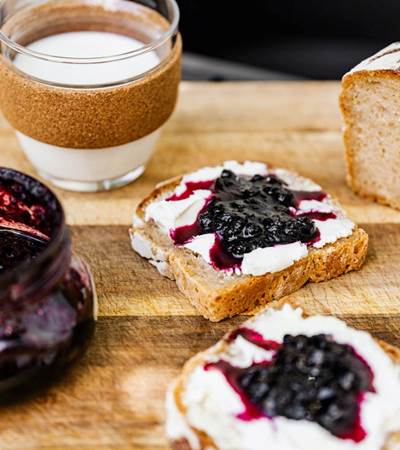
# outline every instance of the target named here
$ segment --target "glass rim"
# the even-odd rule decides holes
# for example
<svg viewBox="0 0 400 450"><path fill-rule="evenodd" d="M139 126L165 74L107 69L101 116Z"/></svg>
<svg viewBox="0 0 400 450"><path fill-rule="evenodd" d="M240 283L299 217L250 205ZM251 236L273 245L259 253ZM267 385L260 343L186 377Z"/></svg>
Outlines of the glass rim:
<svg viewBox="0 0 400 450"><path fill-rule="evenodd" d="M65 238L69 243L69 232L66 224L64 208L58 198L52 190L40 181L27 174L11 168L0 166L0 178L12 179L24 186L27 183L32 183L47 193L52 202L54 202L55 210L59 215L58 222L55 227L54 234L50 239L47 246L43 250L34 260L23 261L13 268L0 275L0 309L1 303L4 299L1 291L4 290L7 299L7 289L16 283L25 282L30 279L32 274L34 274L47 262L54 258L61 246L65 245Z"/></svg>
<svg viewBox="0 0 400 450"><path fill-rule="evenodd" d="M7 36L0 29L0 41L9 48L18 53L49 62L69 64L97 64L106 63L124 60L135 57L140 56L155 50L162 46L170 39L177 35L180 18L180 11L176 0L165 0L172 8L173 17L169 27L160 37L141 47L130 51L118 54L96 57L66 57L48 54L32 50L19 44ZM1 8L6 0L0 0L0 8Z"/></svg>

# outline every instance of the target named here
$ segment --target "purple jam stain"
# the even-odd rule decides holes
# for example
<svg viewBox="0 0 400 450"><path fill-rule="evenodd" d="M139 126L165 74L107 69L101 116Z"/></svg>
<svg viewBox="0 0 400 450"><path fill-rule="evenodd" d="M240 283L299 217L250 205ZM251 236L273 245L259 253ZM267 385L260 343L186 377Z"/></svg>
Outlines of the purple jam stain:
<svg viewBox="0 0 400 450"><path fill-rule="evenodd" d="M317 232L315 238L307 243L307 247L311 247L312 246L321 240L321 235L319 229L317 229Z"/></svg>
<svg viewBox="0 0 400 450"><path fill-rule="evenodd" d="M218 236L216 234L215 243L211 248L209 253L212 266L218 270L233 270L236 268L240 269L242 262L242 258L236 258L225 251ZM170 231L170 236L176 246L183 245L191 241L195 237L204 234L199 226L198 222L191 225L183 226Z"/></svg>
<svg viewBox="0 0 400 450"><path fill-rule="evenodd" d="M307 217L312 220L322 221L326 221L330 219L336 219L337 215L333 212L329 212L309 211L311 212L306 212L298 214L296 214L296 217Z"/></svg>
<svg viewBox="0 0 400 450"><path fill-rule="evenodd" d="M249 342L267 351L277 351L281 348L282 344L272 340L266 340L261 334L254 330L244 327L235 330L230 333L227 338L227 342L230 343L234 341L239 335Z"/></svg>
<svg viewBox="0 0 400 450"><path fill-rule="evenodd" d="M170 201L176 201L183 200L188 198L192 195L194 191L199 190L208 190L212 187L215 182L215 180L210 180L206 181L192 182L187 182L185 185L186 188L184 192L180 194L173 194L165 200Z"/></svg>
<svg viewBox="0 0 400 450"><path fill-rule="evenodd" d="M372 368L369 363L365 360L365 358L358 353L353 347L349 346L347 346L351 348L353 352L355 357L363 364L368 375L368 381L369 387L368 392L375 393L377 392L375 387L374 384L374 373Z"/></svg>
<svg viewBox="0 0 400 450"><path fill-rule="evenodd" d="M219 237L215 234L215 242L210 251L210 259L214 268L218 270L233 270L241 267L242 258L236 258L226 252L222 245ZM170 236L175 245L181 246L191 241L195 237L205 234L204 233L197 218L195 223L176 228L170 231ZM171 201L178 201L188 197L196 190L209 188L215 181L206 181L208 182L192 183L187 183L188 189L180 196L176 197L172 196L167 200ZM211 197L205 201L205 205L199 213L198 217L206 210L212 198Z"/></svg>
<svg viewBox="0 0 400 450"><path fill-rule="evenodd" d="M360 443L366 438L367 434L366 430L363 427L361 421L361 411L363 402L365 397L365 393L361 392L363 393L359 393L357 400L357 411L355 420L353 426L351 430L345 433L343 433L337 436L341 439L346 440L351 440L356 443Z"/></svg>
<svg viewBox="0 0 400 450"><path fill-rule="evenodd" d="M196 222L193 224L179 227L170 231L170 236L173 241L175 245L182 246L190 241L196 236L203 234L198 222Z"/></svg>
<svg viewBox="0 0 400 450"><path fill-rule="evenodd" d="M328 335L319 335L310 337L286 335L282 344L266 339L256 331L245 328L241 328L231 333L226 339L230 344L239 336L264 349L276 351L271 361L256 363L247 368L238 368L223 360L205 364L204 370L219 370L232 388L240 397L245 409L236 417L244 422L264 418L272 420L279 415L295 420L306 420L315 422L340 439L351 440L358 443L365 439L367 434L361 423L361 410L366 392L374 392L372 368L350 345L337 344Z"/></svg>
<svg viewBox="0 0 400 450"><path fill-rule="evenodd" d="M192 240L196 236L204 234L200 226L199 222L197 218L193 224L187 225L170 230L170 236L173 241L175 245L181 246L187 243ZM212 196L209 197L211 198L205 199L205 203L203 207L199 213L198 218L204 210L205 211L212 198ZM194 187L190 194L184 198L188 198L195 190L200 189ZM182 200L180 197L179 199L169 200L170 201L175 201ZM199 182L195 185L200 184Z"/></svg>
<svg viewBox="0 0 400 450"><path fill-rule="evenodd" d="M322 191L292 191L293 194L297 205L298 205L303 201L312 201L310 200L320 201L320 202L326 199L328 195L327 194L327 193L321 190Z"/></svg>
<svg viewBox="0 0 400 450"><path fill-rule="evenodd" d="M220 240L216 234L214 244L211 248L209 254L212 265L216 270L233 270L241 267L242 259L236 258L227 253L223 247ZM175 245L183 245L191 241L195 237L203 234L198 222L193 223L195 224L180 227L170 231L170 236Z"/></svg>
<svg viewBox="0 0 400 450"><path fill-rule="evenodd" d="M296 206L298 207L302 201L309 201L313 200L321 202L327 198L327 193L323 191L292 191L295 199ZM333 212L323 212L317 211L303 212L299 212L295 214L295 217L307 217L312 220L325 221L331 219L336 219L337 215Z"/></svg>
<svg viewBox="0 0 400 450"><path fill-rule="evenodd" d="M223 246L220 239L218 235L216 235L214 244L210 250L210 259L214 268L218 270L233 270L237 268L240 269L242 262L243 258L236 258L228 253Z"/></svg>
<svg viewBox="0 0 400 450"><path fill-rule="evenodd" d="M206 364L205 369L206 371L214 369L217 369L223 373L226 379L235 392L239 395L244 406L244 411L237 416L240 420L249 421L267 417L263 411L256 404L252 403L241 387L239 381L242 375L243 375L247 372L248 368L237 368L224 361L217 361L219 362ZM241 327L231 332L226 339L228 343L232 343L239 335L251 343L267 351L277 351L281 348L282 344L272 340L266 340L261 334L254 330L245 327ZM251 367L262 367L270 365L272 361L267 361L255 364Z"/></svg>
<svg viewBox="0 0 400 450"><path fill-rule="evenodd" d="M204 366L204 370L208 371L213 370L217 370L222 373L233 390L239 395L244 407L244 411L238 414L237 418L246 422L263 418L268 418L260 408L250 400L241 387L239 380L245 374L247 369L237 368L222 360L214 363L208 363ZM268 365L268 361L264 363L256 364L252 367Z"/></svg>

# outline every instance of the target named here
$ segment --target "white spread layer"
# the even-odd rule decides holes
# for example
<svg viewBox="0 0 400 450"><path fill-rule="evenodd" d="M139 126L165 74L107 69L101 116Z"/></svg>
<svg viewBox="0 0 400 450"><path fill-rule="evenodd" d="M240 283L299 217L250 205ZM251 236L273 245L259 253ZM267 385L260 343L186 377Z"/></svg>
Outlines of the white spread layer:
<svg viewBox="0 0 400 450"><path fill-rule="evenodd" d="M325 201L307 200L302 200L298 206L299 213L302 214L309 212L318 212L329 213L334 211L334 206L329 202Z"/></svg>
<svg viewBox="0 0 400 450"><path fill-rule="evenodd" d="M214 245L216 240L216 236L213 232L208 234L200 235L195 237L189 242L184 245L184 247L190 249L195 253L199 255L209 264L211 264L210 250Z"/></svg>
<svg viewBox="0 0 400 450"><path fill-rule="evenodd" d="M172 230L184 226L194 224L200 212L205 205L207 200L212 194L212 192L208 190L197 190L186 199L175 201L170 201L162 200L158 202L151 203L146 209L145 218L146 222L150 219L154 220L164 231L168 233Z"/></svg>
<svg viewBox="0 0 400 450"><path fill-rule="evenodd" d="M264 418L247 422L238 419L237 415L244 411L244 407L238 394L232 389L222 373L217 370L204 370L202 366L194 370L187 382L182 398L183 404L186 409L186 421L190 426L207 433L221 450L267 450L271 449L292 450L381 450L387 434L400 429L400 373L399 366L395 365L368 333L349 328L344 322L332 317L318 316L303 319L301 309L294 309L287 305L277 312L271 309L257 316L245 326L262 334L264 338L281 342L286 333L312 335L323 333L332 335L336 342L350 345L368 362L374 373L374 386L377 393L367 393L362 404L361 423L367 434L365 439L356 445L355 441L338 439L316 423L305 421L295 421L280 416L271 420ZM270 358L269 353L248 342L243 345L243 338L238 337L228 348L225 353L218 353L217 346L210 350L207 360L213 362L223 359L238 367L250 366L252 361L259 361ZM175 429L175 435L184 435L185 430L181 427L180 432Z"/></svg>
<svg viewBox="0 0 400 450"><path fill-rule="evenodd" d="M147 208L145 214L145 220L154 220L164 232L168 234L175 228L193 224L212 192L208 190L197 190L187 199L175 201L162 200L151 204ZM307 256L308 250L304 244L296 243L265 248L261 248L244 255L241 271L242 274L258 276L283 270L302 258ZM316 248L320 248L341 238L351 235L355 226L329 197L321 201L305 200L300 203L299 208L302 212L335 212L338 218L325 221L314 221L320 230L320 240L312 245ZM206 167L185 176L174 192L178 195L185 192L187 183L213 180L219 177L224 169L228 169L239 175L245 175L252 176L257 174L268 175L268 167L263 163L248 161L242 164L235 161L227 161L220 166L214 167ZM290 189L302 191L320 191L321 187L312 181L284 169L276 169L272 172L286 183ZM210 251L214 244L216 238L213 233L201 236L197 236L184 246L200 256L210 265ZM237 270L231 273L238 273Z"/></svg>
<svg viewBox="0 0 400 450"><path fill-rule="evenodd" d="M248 275L260 276L266 273L271 273L280 271L291 265L295 262L307 256L308 252L306 245L299 242L289 244L272 246L274 247L259 248L251 252L244 255L241 269L243 274Z"/></svg>
<svg viewBox="0 0 400 450"><path fill-rule="evenodd" d="M354 228L354 223L350 220L346 218L341 218L337 217L336 219L329 219L325 221L320 221L316 220L314 221L320 233L320 239L312 245L316 248L320 248L324 247L327 243L333 243L339 239L351 235Z"/></svg>
<svg viewBox="0 0 400 450"><path fill-rule="evenodd" d="M238 335L234 341L226 348L223 354L215 355L211 355L208 359L211 361L215 362L221 359L229 363L233 366L241 368L245 368L250 366L254 363L260 363L264 361L268 361L272 359L274 352L263 349L260 347L256 346L243 337Z"/></svg>
<svg viewBox="0 0 400 450"><path fill-rule="evenodd" d="M396 42L384 48L372 56L363 61L357 65L349 72L345 76L353 73L363 71L386 70L390 70L399 71L400 67L400 42Z"/></svg>

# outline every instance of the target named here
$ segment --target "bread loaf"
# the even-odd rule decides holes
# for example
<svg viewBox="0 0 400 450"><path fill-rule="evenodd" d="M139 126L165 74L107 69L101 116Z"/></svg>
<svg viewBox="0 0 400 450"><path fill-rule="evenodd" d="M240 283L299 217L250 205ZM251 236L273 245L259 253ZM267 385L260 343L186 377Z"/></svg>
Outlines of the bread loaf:
<svg viewBox="0 0 400 450"><path fill-rule="evenodd" d="M400 130L399 126L400 116L400 43L396 43L387 47L358 65L343 77L340 104L344 120L344 142L348 173L348 183L355 192L362 196L399 209L400 205Z"/></svg>

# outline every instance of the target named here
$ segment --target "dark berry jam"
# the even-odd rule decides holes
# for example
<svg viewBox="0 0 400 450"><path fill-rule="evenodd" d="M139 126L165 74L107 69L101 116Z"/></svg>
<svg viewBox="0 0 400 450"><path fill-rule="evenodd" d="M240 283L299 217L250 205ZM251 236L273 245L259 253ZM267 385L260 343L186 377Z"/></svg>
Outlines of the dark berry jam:
<svg viewBox="0 0 400 450"><path fill-rule="evenodd" d="M28 176L10 169L0 168L0 400L6 399L5 392L23 384L33 386L36 379L47 385L51 374L77 357L85 349L94 328L95 295L90 273L84 262L77 257L71 257L70 241L62 208L56 197L42 184Z"/></svg>
<svg viewBox="0 0 400 450"><path fill-rule="evenodd" d="M203 234L198 222L195 222L194 224L183 226L170 231L170 238L174 241L175 245L183 245L187 243L196 236Z"/></svg>
<svg viewBox="0 0 400 450"><path fill-rule="evenodd" d="M308 200L309 201L313 200L318 201L322 201L327 198L327 194L323 191L292 191L294 195L296 204L297 207L302 201L304 201Z"/></svg>
<svg viewBox="0 0 400 450"><path fill-rule="evenodd" d="M214 268L218 270L231 270L236 268L240 269L242 261L242 258L238 258L229 253L224 246L220 237L217 233L216 235L215 242L210 251L210 259Z"/></svg>
<svg viewBox="0 0 400 450"><path fill-rule="evenodd" d="M89 272L82 261L74 258L70 269L65 275L61 283L47 295L33 302L26 301L24 305L0 311L0 394L28 382L36 384L49 383L54 375L58 376L58 372L84 352L94 329L93 311L95 307Z"/></svg>
<svg viewBox="0 0 400 450"><path fill-rule="evenodd" d="M0 226L22 231L36 236L43 239L48 239L56 230L58 221L60 220L60 213L57 209L57 202L54 196L46 187L35 180L11 170L2 168L0 174Z"/></svg>
<svg viewBox="0 0 400 450"><path fill-rule="evenodd" d="M229 343L234 341L239 335L249 342L265 350L270 351L276 351L281 348L281 344L276 342L272 340L267 340L259 333L254 330L247 328L243 327L237 329L230 333L227 339Z"/></svg>
<svg viewBox="0 0 400 450"><path fill-rule="evenodd" d="M0 227L0 275L5 272L14 268L26 261L35 259L46 247L49 241L40 239L37 237L23 232Z"/></svg>
<svg viewBox="0 0 400 450"><path fill-rule="evenodd" d="M332 212L326 213L328 212L312 211L308 211L310 212L297 213L295 217L299 218L302 217L306 217L310 219L310 220L325 221L329 219L334 219L336 218L336 214Z"/></svg>
<svg viewBox="0 0 400 450"><path fill-rule="evenodd" d="M198 220L203 233L216 233L220 236L222 246L232 255L237 258L258 248L270 247L279 244L286 244L299 241L307 242L315 238L317 230L313 222L307 217L296 218L291 215L289 207L295 207L295 199L293 193L277 178L273 176L264 177L257 175L250 179L236 176L233 172L224 170L220 178L216 180L214 187L214 197L205 212L201 213Z"/></svg>
<svg viewBox="0 0 400 450"><path fill-rule="evenodd" d="M253 420L262 417L273 418L279 416L295 420L303 420L316 422L336 437L361 442L367 435L361 424L360 412L365 392L374 392L372 371L368 365L354 350L351 346L337 343L329 336L323 334L310 337L286 335L282 344L264 340L261 335L251 330L240 329L227 339L232 342L239 335L260 347L275 352L271 360L256 364L248 368L237 368L224 361L206 364L205 370L216 369L222 371L233 389L241 396L245 410L237 417L242 420Z"/></svg>
<svg viewBox="0 0 400 450"><path fill-rule="evenodd" d="M217 239L218 251L213 250L210 255L213 266L218 269L229 269L240 267L244 254L249 253L256 249L297 242L301 242L311 245L319 239L319 232L313 220L326 220L336 218L335 213L325 213L316 211L304 212L298 210L300 202L304 200L314 200L321 201L326 198L327 194L321 191L313 192L291 191L284 182L274 175L239 176L228 170L223 170L221 176L214 181L194 182L187 182L185 191L178 195L174 194L166 200L175 201L188 198L196 189L209 189L212 193L211 197L206 202L195 223L190 225L171 230L171 237L176 245L184 245L196 236L209 233L216 233Z"/></svg>
<svg viewBox="0 0 400 450"><path fill-rule="evenodd" d="M1 169L0 186L0 274L10 270L22 263L35 258L46 248L51 237L56 228L56 224L60 217L53 199L44 186L28 177L8 169Z"/></svg>

